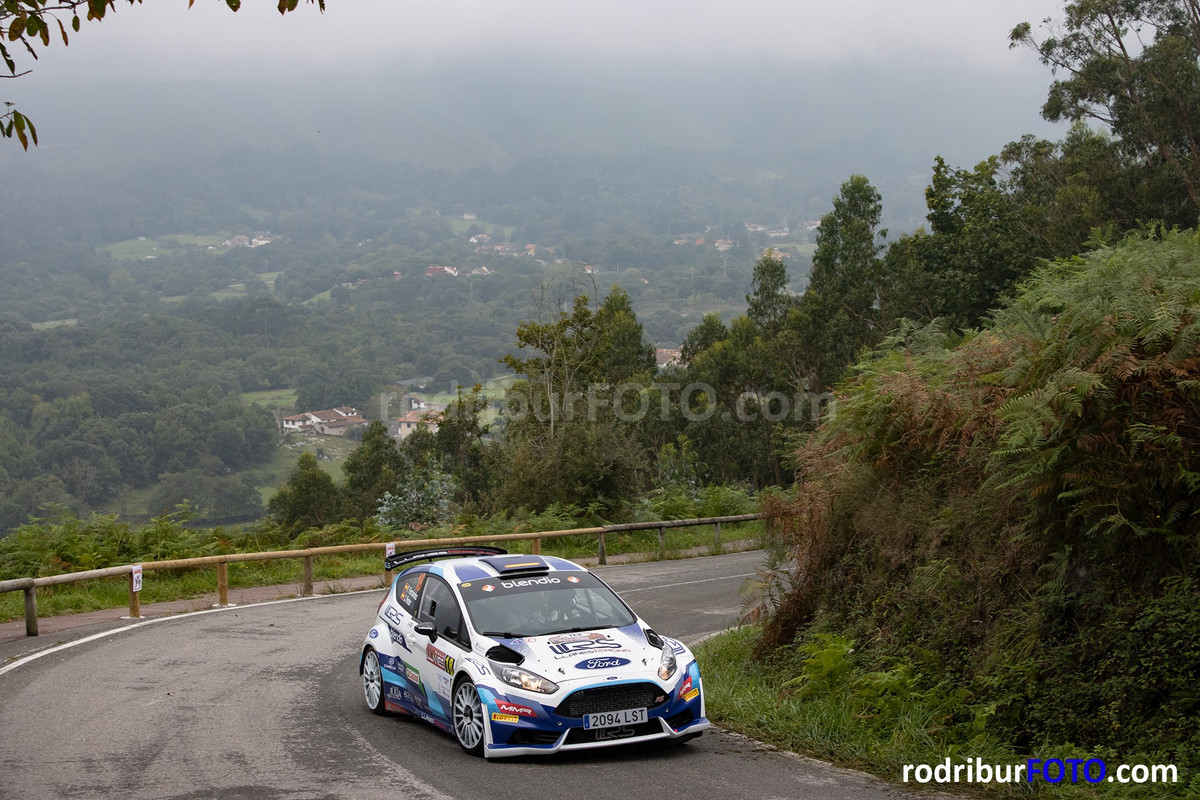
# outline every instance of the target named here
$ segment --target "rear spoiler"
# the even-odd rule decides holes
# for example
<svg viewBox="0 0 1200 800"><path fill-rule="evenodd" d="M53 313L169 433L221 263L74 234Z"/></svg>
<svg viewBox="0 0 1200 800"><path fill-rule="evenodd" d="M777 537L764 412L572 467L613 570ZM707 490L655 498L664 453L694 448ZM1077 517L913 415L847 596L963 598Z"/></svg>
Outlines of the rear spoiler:
<svg viewBox="0 0 1200 800"><path fill-rule="evenodd" d="M461 546L411 551L399 553L385 558L385 570L389 571L401 566L421 561L433 560L443 558L500 555L508 554L506 549L488 546Z"/></svg>

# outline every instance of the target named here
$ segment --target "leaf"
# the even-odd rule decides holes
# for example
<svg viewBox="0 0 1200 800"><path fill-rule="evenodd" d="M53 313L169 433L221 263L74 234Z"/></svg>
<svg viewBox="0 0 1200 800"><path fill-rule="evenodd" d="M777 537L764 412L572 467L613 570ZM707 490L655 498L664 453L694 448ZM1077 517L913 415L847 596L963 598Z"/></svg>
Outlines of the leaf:
<svg viewBox="0 0 1200 800"><path fill-rule="evenodd" d="M8 35L9 41L17 41L23 34L26 29L26 20L24 16L17 16L9 26Z"/></svg>

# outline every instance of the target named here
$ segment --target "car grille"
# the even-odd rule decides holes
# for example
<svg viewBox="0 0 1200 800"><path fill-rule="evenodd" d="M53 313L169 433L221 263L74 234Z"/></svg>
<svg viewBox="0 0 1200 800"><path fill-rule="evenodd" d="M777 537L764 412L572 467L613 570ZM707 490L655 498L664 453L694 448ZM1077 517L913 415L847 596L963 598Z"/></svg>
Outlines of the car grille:
<svg viewBox="0 0 1200 800"><path fill-rule="evenodd" d="M636 738L660 734L664 731L659 721L655 719L647 722L625 727L586 730L582 728L574 728L569 731L564 744L568 745Z"/></svg>
<svg viewBox="0 0 1200 800"><path fill-rule="evenodd" d="M579 718L586 714L645 707L649 709L661 705L667 701L669 694L655 684L642 682L590 688L577 691L568 696L557 708L557 714L564 717Z"/></svg>

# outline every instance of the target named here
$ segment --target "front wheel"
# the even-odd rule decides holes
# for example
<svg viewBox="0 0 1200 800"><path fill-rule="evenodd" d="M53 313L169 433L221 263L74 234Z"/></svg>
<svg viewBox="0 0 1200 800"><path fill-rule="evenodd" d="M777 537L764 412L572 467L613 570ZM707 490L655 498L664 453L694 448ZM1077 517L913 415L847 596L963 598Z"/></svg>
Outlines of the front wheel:
<svg viewBox="0 0 1200 800"><path fill-rule="evenodd" d="M384 696L384 691L382 669L376 653L373 649L368 649L363 659L362 674L364 695L368 708L377 715L383 715L387 714Z"/></svg>
<svg viewBox="0 0 1200 800"><path fill-rule="evenodd" d="M485 733L485 724L483 710L477 689L471 680L464 678L455 686L452 703L452 722L455 736L463 750L470 755L479 756L483 753Z"/></svg>

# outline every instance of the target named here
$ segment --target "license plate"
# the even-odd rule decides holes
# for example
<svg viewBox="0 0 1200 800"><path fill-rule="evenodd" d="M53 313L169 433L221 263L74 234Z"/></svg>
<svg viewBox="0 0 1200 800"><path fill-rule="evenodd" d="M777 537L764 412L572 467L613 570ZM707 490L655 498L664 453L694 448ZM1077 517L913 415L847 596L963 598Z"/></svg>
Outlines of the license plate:
<svg viewBox="0 0 1200 800"><path fill-rule="evenodd" d="M617 710L616 711L586 714L584 718L584 729L590 729L613 727L647 722L647 708Z"/></svg>

